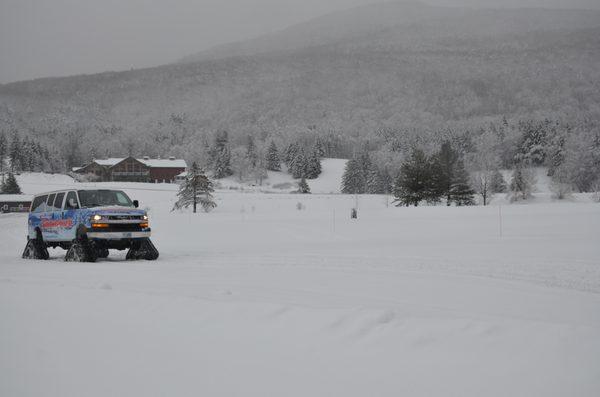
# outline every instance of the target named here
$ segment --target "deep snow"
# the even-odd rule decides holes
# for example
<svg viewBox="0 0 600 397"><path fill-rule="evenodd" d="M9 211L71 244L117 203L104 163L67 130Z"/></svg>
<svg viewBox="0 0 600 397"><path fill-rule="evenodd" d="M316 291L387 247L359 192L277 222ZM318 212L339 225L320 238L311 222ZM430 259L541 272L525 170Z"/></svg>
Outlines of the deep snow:
<svg viewBox="0 0 600 397"><path fill-rule="evenodd" d="M482 396L597 396L600 392L600 204L586 202L548 203L462 208L431 207L395 208L386 197L330 195L264 194L223 190L216 193L219 207L210 214L170 213L176 186L114 183L99 186L122 186L149 211L156 244L162 255L157 262L125 262L120 252L94 264L64 263L62 250L50 250L50 261L27 261L19 259L25 240L26 216L14 214L0 215L0 396L164 396L230 396L235 395L338 396ZM25 175L19 180L26 194L74 184L68 178ZM349 210L358 203L359 220L349 220ZM306 209L296 210L299 201Z"/></svg>

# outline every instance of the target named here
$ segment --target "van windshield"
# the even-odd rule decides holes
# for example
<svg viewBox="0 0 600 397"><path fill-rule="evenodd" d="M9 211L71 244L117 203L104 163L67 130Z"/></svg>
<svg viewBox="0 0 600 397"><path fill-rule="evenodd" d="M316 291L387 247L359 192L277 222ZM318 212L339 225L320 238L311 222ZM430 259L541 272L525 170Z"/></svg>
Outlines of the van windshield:
<svg viewBox="0 0 600 397"><path fill-rule="evenodd" d="M133 207L133 203L124 192L115 190L80 190L78 191L80 203L83 208L90 208L102 206L114 206Z"/></svg>

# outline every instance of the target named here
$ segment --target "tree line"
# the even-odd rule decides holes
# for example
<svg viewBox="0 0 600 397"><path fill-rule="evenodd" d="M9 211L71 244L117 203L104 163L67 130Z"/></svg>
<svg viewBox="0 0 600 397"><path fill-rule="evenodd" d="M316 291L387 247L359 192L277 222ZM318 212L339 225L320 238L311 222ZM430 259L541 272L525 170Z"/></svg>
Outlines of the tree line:
<svg viewBox="0 0 600 397"><path fill-rule="evenodd" d="M52 161L50 152L48 148L43 146L38 142L27 136L22 136L16 129L9 133L0 130L0 173L7 171L14 173L24 171L31 172L52 171L50 165Z"/></svg>
<svg viewBox="0 0 600 397"><path fill-rule="evenodd" d="M551 188L556 198L562 199L573 191L588 192L600 190L600 130L597 123L591 121L575 128L571 124L548 120L523 120L512 124L504 119L498 123L491 123L475 131L456 132L451 130L442 131L428 137L408 134L396 134L392 131L382 131L381 136L384 143L377 146L368 141L347 163L342 182L342 192L354 194L367 193L393 193L399 205L417 205L421 202L466 205L474 203L474 195L480 195L482 204L487 205L494 193L509 192L511 201L529 198L535 185L535 167L545 167L551 179ZM502 174L501 169L513 170L507 183Z"/></svg>
<svg viewBox="0 0 600 397"><path fill-rule="evenodd" d="M289 143L282 152L274 140L257 142L253 136L247 136L245 144L232 149L227 131L217 131L212 144L206 140L204 145L203 152L199 157L201 166L210 172L215 179L220 179L234 175L241 182L254 182L260 185L267 175L267 171L281 171L283 165L292 176L297 179L315 179L322 173L321 162L326 153L323 143L318 140L313 144L309 145L298 140Z"/></svg>

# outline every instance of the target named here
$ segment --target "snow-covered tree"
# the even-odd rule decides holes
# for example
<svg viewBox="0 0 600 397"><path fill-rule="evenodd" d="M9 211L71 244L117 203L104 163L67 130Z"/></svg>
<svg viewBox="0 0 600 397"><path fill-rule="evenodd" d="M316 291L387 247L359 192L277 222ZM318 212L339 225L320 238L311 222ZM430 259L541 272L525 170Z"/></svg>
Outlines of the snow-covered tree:
<svg viewBox="0 0 600 397"><path fill-rule="evenodd" d="M475 204L474 197L475 191L469 186L469 176L461 160L456 163L449 196L449 201L454 203L458 206L473 205Z"/></svg>
<svg viewBox="0 0 600 397"><path fill-rule="evenodd" d="M507 191L507 185L505 180L502 174L499 170L495 170L492 175L491 184L490 188L492 193L506 193Z"/></svg>
<svg viewBox="0 0 600 397"><path fill-rule="evenodd" d="M212 150L213 166L214 178L220 179L234 174L231 168L231 154L229 146L227 131L219 131L215 138L215 144Z"/></svg>
<svg viewBox="0 0 600 397"><path fill-rule="evenodd" d="M390 192L389 185L387 174L379 169L378 167L372 164L367 176L366 187L366 193L373 194L385 194Z"/></svg>
<svg viewBox="0 0 600 397"><path fill-rule="evenodd" d="M530 198L532 194L533 189L536 182L535 178L535 174L531 168L527 168L523 165L519 163L513 172L509 188L511 194L509 199L512 201L516 201L520 199L524 200Z"/></svg>
<svg viewBox="0 0 600 397"><path fill-rule="evenodd" d="M309 179L314 179L318 177L322 172L321 163L321 159L318 152L318 148L314 148L310 154L307 159L306 170L306 177Z"/></svg>
<svg viewBox="0 0 600 397"><path fill-rule="evenodd" d="M298 184L298 193L305 194L309 194L310 192L310 188L306 180L303 176Z"/></svg>
<svg viewBox="0 0 600 397"><path fill-rule="evenodd" d="M298 178L306 177L308 168L308 160L305 154L303 149L299 149L295 154L294 158L290 160L289 170L293 177Z"/></svg>
<svg viewBox="0 0 600 397"><path fill-rule="evenodd" d="M18 133L15 129L13 132L9 150L9 155L11 166L10 168L12 172L18 171L22 169L22 159L21 146L21 142Z"/></svg>
<svg viewBox="0 0 600 397"><path fill-rule="evenodd" d="M281 171L281 162L278 149L274 141L271 141L269 146L267 150L266 159L266 169L272 171Z"/></svg>
<svg viewBox="0 0 600 397"><path fill-rule="evenodd" d="M454 150L449 142L444 142L442 145L440 150L433 160L435 161L437 170L435 174L436 180L436 188L440 194L446 198L446 202L448 206L451 205L452 199L452 187L455 181L457 164L459 158L458 153Z"/></svg>
<svg viewBox="0 0 600 397"><path fill-rule="evenodd" d="M357 159L353 158L346 163L344 172L342 178L342 184L341 189L342 193L349 194L359 194L364 193L364 187L366 182L362 170L360 163Z"/></svg>
<svg viewBox="0 0 600 397"><path fill-rule="evenodd" d="M357 194L370 193L369 188L369 181L374 167L368 151L363 147L363 150L346 163L345 170L342 179L342 193ZM371 180L371 185L374 186L376 181Z"/></svg>
<svg viewBox="0 0 600 397"><path fill-rule="evenodd" d="M300 147L298 143L297 142L293 142L288 145L285 150L283 159L289 171L293 168L294 164L293 164L296 158L299 151L300 151Z"/></svg>
<svg viewBox="0 0 600 397"><path fill-rule="evenodd" d="M246 151L246 156L248 159L252 168L256 167L258 161L258 157L256 145L255 145L253 136L249 135L247 138Z"/></svg>
<svg viewBox="0 0 600 397"><path fill-rule="evenodd" d="M581 192L587 192L594 191L595 187L600 184L600 126L595 123L587 123L579 126L577 133L568 137L565 143L564 154L564 160L561 166L564 172L568 173L568 178L574 187Z"/></svg>
<svg viewBox="0 0 600 397"><path fill-rule="evenodd" d="M318 157L318 158L322 159L321 158L325 157L326 152L325 150L325 146L323 143L322 139L318 138L317 139L315 145L315 151Z"/></svg>
<svg viewBox="0 0 600 397"><path fill-rule="evenodd" d="M251 166L250 161L247 157L245 148L241 147L237 147L232 150L231 156L231 165L232 175L234 175L239 182L244 182L248 181L251 176L253 170Z"/></svg>
<svg viewBox="0 0 600 397"><path fill-rule="evenodd" d="M545 162L546 153L545 149L548 132L552 126L550 120L545 120L541 122L531 120L519 121L518 127L522 137L518 143L515 159L516 163L526 163L534 165L541 165Z"/></svg>
<svg viewBox="0 0 600 397"><path fill-rule="evenodd" d="M483 131L479 136L474 139L474 152L469 154L469 168L471 171L471 183L476 193L481 196L484 206L488 204L494 193L500 192L493 186L500 182L504 183L504 192L506 187L499 170L500 164L500 157L498 151L500 141L496 131Z"/></svg>
<svg viewBox="0 0 600 397"><path fill-rule="evenodd" d="M9 172L7 177L1 187L2 194L21 194L22 192L19 186L13 173Z"/></svg>
<svg viewBox="0 0 600 397"><path fill-rule="evenodd" d="M561 165L554 168L551 178L550 188L553 194L554 198L561 200L566 198L570 196L572 192L572 183L570 178L570 174L566 167Z"/></svg>
<svg viewBox="0 0 600 397"><path fill-rule="evenodd" d="M417 206L422 200L435 201L439 196L435 186L433 174L436 170L432 166L432 162L421 149L414 149L408 159L402 164L399 175L396 180L393 193L398 206L404 205L407 206L412 205Z"/></svg>
<svg viewBox="0 0 600 397"><path fill-rule="evenodd" d="M197 205L200 204L205 212L208 212L217 206L213 199L212 192L214 192L213 183L198 166L195 162L194 162L188 171L186 178L181 185L178 194L178 200L174 205L173 210L184 208L188 208L190 205L193 206L193 212L197 213Z"/></svg>
<svg viewBox="0 0 600 397"><path fill-rule="evenodd" d="M253 168L252 172L252 176L254 180L258 185L262 185L263 181L268 177L266 166L266 162L264 158L264 156L259 156L257 160L256 164Z"/></svg>
<svg viewBox="0 0 600 397"><path fill-rule="evenodd" d="M6 137L3 131L0 131L0 174L4 175L3 174L4 170L4 164L7 154L8 150Z"/></svg>

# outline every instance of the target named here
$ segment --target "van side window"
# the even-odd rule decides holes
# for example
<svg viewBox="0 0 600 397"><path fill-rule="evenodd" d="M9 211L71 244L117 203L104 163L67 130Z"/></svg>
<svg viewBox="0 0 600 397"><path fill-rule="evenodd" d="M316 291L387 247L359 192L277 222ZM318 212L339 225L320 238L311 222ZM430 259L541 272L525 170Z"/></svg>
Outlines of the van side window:
<svg viewBox="0 0 600 397"><path fill-rule="evenodd" d="M71 209L78 209L79 207L77 197L75 193L76 192L71 191L67 193L67 194L65 202L64 207L66 210ZM75 206L71 206L69 203L71 200L75 202Z"/></svg>
<svg viewBox="0 0 600 397"><path fill-rule="evenodd" d="M63 201L65 194L66 193L62 192L57 194L54 203L53 207L54 205L55 210L61 210L62 208Z"/></svg>
<svg viewBox="0 0 600 397"><path fill-rule="evenodd" d="M49 195L47 200L46 211L54 211L53 205L55 197L55 193Z"/></svg>
<svg viewBox="0 0 600 397"><path fill-rule="evenodd" d="M32 203L31 208L31 212L44 212L45 210L45 206L47 198L46 194L45 196L41 196L35 197Z"/></svg>

